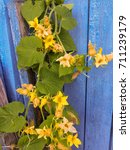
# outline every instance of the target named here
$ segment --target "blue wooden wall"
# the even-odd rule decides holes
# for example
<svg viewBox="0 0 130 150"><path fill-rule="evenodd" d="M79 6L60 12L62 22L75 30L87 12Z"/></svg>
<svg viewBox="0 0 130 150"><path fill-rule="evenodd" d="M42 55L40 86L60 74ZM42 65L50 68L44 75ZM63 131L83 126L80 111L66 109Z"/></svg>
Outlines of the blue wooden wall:
<svg viewBox="0 0 130 150"><path fill-rule="evenodd" d="M72 85L66 85L64 89L69 96L70 97L69 101L78 112L80 117L81 123L79 127L78 126L79 135L83 143L79 150L112 150L112 101L113 97L112 92L112 62L107 67L99 69L93 69L89 74L90 78L88 80L85 76L81 75L79 77ZM112 27L113 23L112 16L113 15L112 0L66 0L66 3L74 3L75 5L73 13L74 17L78 19L78 25L71 33L74 39L80 54L81 53L87 53L87 44L89 40L96 44L97 48L103 47L105 54L110 53L113 49L112 43L113 39ZM10 0L0 0L0 63L0 75L4 81L8 96L12 100L20 99L25 102L23 98L19 97L15 91L16 88L20 86L21 83L28 82L27 75L24 70L20 71L17 70L16 63L15 47L20 39L20 34L14 1Z"/></svg>

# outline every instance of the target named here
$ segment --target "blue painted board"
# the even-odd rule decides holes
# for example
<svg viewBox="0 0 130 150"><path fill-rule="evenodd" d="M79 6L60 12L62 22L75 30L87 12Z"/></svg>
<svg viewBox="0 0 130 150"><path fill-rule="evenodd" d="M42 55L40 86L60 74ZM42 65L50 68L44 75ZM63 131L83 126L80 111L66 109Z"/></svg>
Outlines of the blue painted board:
<svg viewBox="0 0 130 150"><path fill-rule="evenodd" d="M109 150L111 141L111 135L112 115L112 111L113 89L112 85L113 81L112 76L112 63L110 63L107 67L98 69L93 69L89 74L90 78L87 80L86 109L86 121L85 142L85 150ZM113 42L112 44L113 39L113 35L112 31L113 27L112 12L113 10L112 5L113 7L113 1L111 0L90 0L89 23L89 40L96 44L97 48L102 47L104 51L102 51L106 54L110 53L113 49Z"/></svg>
<svg viewBox="0 0 130 150"><path fill-rule="evenodd" d="M4 84L4 79L2 66L1 61L0 59L0 78Z"/></svg>
<svg viewBox="0 0 130 150"><path fill-rule="evenodd" d="M16 93L16 89L21 86L22 83L26 83L28 82L27 75L25 72L26 71L18 71L16 62L17 58L15 48L18 43L20 39L20 34L18 21L16 11L15 5L14 1L10 0L1 0L0 3L0 36L2 37L0 40L0 54L1 62L3 70L3 74L4 76L6 89L8 97L8 98L10 101L15 100L19 100L25 103L26 105L26 101L20 95Z"/></svg>
<svg viewBox="0 0 130 150"><path fill-rule="evenodd" d="M77 80L73 83L65 86L65 93L69 95L69 102L75 109L78 113L80 118L81 123L80 124L78 127L79 136L82 141L82 144L79 149L82 150L84 149L84 140L85 122L85 104L86 98L85 100L86 94L86 78L84 75L80 75ZM78 23L78 25L71 33L72 36L74 40L78 50L78 53L85 54L87 53L87 47L88 39L87 35L88 29L88 0L82 0L82 2L78 0L68 0L65 2L70 3L74 3L74 5L73 16L77 19ZM73 150L77 149L75 148L73 148Z"/></svg>
<svg viewBox="0 0 130 150"><path fill-rule="evenodd" d="M10 27L8 15L5 5L3 1L4 0L0 1L0 21L1 25L0 30L0 37L3 37L0 40L0 54L3 71L3 73L5 80L6 88L8 92L8 97L10 97L10 100L16 100L17 96L15 90L18 85L17 81L19 80L17 73L18 72L14 64L16 63L15 60L14 50L13 52L14 45L12 43L11 29Z"/></svg>

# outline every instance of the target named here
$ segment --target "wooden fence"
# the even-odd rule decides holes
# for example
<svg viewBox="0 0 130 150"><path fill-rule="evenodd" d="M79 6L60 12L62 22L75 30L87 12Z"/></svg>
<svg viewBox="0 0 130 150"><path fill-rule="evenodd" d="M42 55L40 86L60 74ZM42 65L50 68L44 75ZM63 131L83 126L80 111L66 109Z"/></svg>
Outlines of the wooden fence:
<svg viewBox="0 0 130 150"><path fill-rule="evenodd" d="M83 143L79 150L112 150L112 101L113 97L112 76L112 62L107 67L99 69L93 69L89 74L90 78L87 78L81 75L79 77L73 84L65 86L64 91L68 94L70 98L70 102L77 111L78 111L81 122L80 126L78 127L79 135ZM79 53L87 53L87 44L89 40L96 44L97 48L103 47L105 54L110 53L113 49L112 41L113 35L112 31L113 21L113 0L66 0L66 3L74 3L75 5L73 13L74 17L78 20L78 25L71 33L77 46ZM24 70L18 71L16 63L17 59L15 48L18 43L20 39L20 29L17 14L16 7L16 3L19 3L12 0L0 0L0 76L4 83L9 101L15 100L19 100L26 103L26 100L21 97L15 92L18 87L23 83L28 82L27 74Z"/></svg>

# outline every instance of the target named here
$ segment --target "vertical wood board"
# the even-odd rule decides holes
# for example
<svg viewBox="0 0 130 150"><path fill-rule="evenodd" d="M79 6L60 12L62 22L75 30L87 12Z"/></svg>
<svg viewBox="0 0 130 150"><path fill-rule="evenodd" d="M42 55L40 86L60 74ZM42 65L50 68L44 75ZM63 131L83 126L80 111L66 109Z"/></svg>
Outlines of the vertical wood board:
<svg viewBox="0 0 130 150"><path fill-rule="evenodd" d="M113 81L112 76L112 63L109 64L109 65L103 68L97 69L92 69L92 70L89 74L90 77L87 81L86 107L86 128L85 139L86 137L85 144L85 150L109 150L111 137L112 114L113 87L112 86ZM113 21L112 14L113 16L112 0L103 0L105 1L99 0L90 0L89 22L89 40L91 40L93 44L94 43L95 43L97 48L102 47L104 52L102 53L107 54L114 50L113 49L112 45L113 37L112 31Z"/></svg>

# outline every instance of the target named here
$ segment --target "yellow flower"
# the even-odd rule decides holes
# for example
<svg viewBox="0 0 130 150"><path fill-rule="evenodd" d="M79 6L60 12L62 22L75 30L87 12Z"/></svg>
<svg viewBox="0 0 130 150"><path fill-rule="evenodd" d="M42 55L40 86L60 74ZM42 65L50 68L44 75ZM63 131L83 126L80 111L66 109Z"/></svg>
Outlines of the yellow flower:
<svg viewBox="0 0 130 150"><path fill-rule="evenodd" d="M63 53L64 52L63 48L59 43L55 43L52 49L53 52L55 53L59 53L59 52Z"/></svg>
<svg viewBox="0 0 130 150"><path fill-rule="evenodd" d="M33 27L36 31L36 29L38 25L38 18L36 16L33 21L29 21L28 23L30 27Z"/></svg>
<svg viewBox="0 0 130 150"><path fill-rule="evenodd" d="M65 54L65 55L57 59L56 61L59 61L61 66L62 64L63 66L64 67L71 67L71 64L72 66L75 62L75 60L74 56L73 56L69 54Z"/></svg>
<svg viewBox="0 0 130 150"><path fill-rule="evenodd" d="M41 39L43 39L47 36L51 34L52 34L51 29L52 28L47 27L49 28L46 28L40 24L39 24L36 29L35 36L36 36Z"/></svg>
<svg viewBox="0 0 130 150"><path fill-rule="evenodd" d="M35 108L39 106L40 104L40 100L37 96L32 102L34 107Z"/></svg>
<svg viewBox="0 0 130 150"><path fill-rule="evenodd" d="M26 95L24 96L28 95L29 91L27 89L19 88L16 90L19 94L24 95Z"/></svg>
<svg viewBox="0 0 130 150"><path fill-rule="evenodd" d="M36 92L34 91L35 92L31 92L29 93L30 99L30 101L33 102L33 101L37 96Z"/></svg>
<svg viewBox="0 0 130 150"><path fill-rule="evenodd" d="M48 98L46 96L41 99L41 103L39 107L40 107L41 110L43 106L47 104L47 102Z"/></svg>
<svg viewBox="0 0 130 150"><path fill-rule="evenodd" d="M95 65L97 69L99 66L107 65L108 63L106 59L105 55L103 55L99 53L98 52L95 56Z"/></svg>
<svg viewBox="0 0 130 150"><path fill-rule="evenodd" d="M77 138L78 134L74 135L75 136L71 135L68 135L67 140L67 141L70 146L75 145L78 149L80 144L81 146L81 142L79 138Z"/></svg>
<svg viewBox="0 0 130 150"><path fill-rule="evenodd" d="M63 106L62 108L58 109L60 108L56 108L55 115L57 118L61 118L63 113Z"/></svg>
<svg viewBox="0 0 130 150"><path fill-rule="evenodd" d="M59 129L61 130L58 130L58 133L59 137L63 137L64 133L63 130Z"/></svg>
<svg viewBox="0 0 130 150"><path fill-rule="evenodd" d="M107 55L105 55L106 59L107 63L108 62L112 61L113 57L113 53Z"/></svg>
<svg viewBox="0 0 130 150"><path fill-rule="evenodd" d="M46 31L45 32L45 28L41 25L39 24L36 29L35 36L36 36L41 39L48 35Z"/></svg>
<svg viewBox="0 0 130 150"><path fill-rule="evenodd" d="M45 128L45 127L42 129L36 129L37 134L39 135L38 138L40 138L45 137L43 138L50 137L51 136L51 132L52 132L50 128Z"/></svg>
<svg viewBox="0 0 130 150"><path fill-rule="evenodd" d="M28 96L30 93L30 91L33 91L35 87L31 84L22 84L22 88L19 88L16 90L19 94Z"/></svg>
<svg viewBox="0 0 130 150"><path fill-rule="evenodd" d="M55 150L55 146L52 144L51 144L47 147L49 147L49 150Z"/></svg>
<svg viewBox="0 0 130 150"><path fill-rule="evenodd" d="M43 25L47 27L50 26L50 21L48 16L45 16L43 20Z"/></svg>
<svg viewBox="0 0 130 150"><path fill-rule="evenodd" d="M45 49L49 48L49 47L54 45L55 41L54 40L54 36L52 35L48 35L45 39L44 41L45 45Z"/></svg>
<svg viewBox="0 0 130 150"><path fill-rule="evenodd" d="M56 109L61 109L63 106L68 105L69 105L67 101L68 96L64 96L61 91L59 91L56 96L53 97L53 101L58 104L58 108Z"/></svg>
<svg viewBox="0 0 130 150"><path fill-rule="evenodd" d="M37 134L34 128L34 126L29 126L31 127L26 127L23 131L23 133L29 134L34 135L32 134Z"/></svg>
<svg viewBox="0 0 130 150"><path fill-rule="evenodd" d="M59 128L63 129L64 131L64 133L68 133L69 132L73 133L77 133L77 131L75 127L74 127L72 122L69 122L64 116L63 121L63 122L59 124Z"/></svg>
<svg viewBox="0 0 130 150"><path fill-rule="evenodd" d="M58 142L57 146L58 150L71 150L71 148L70 147L66 147L62 144L59 142Z"/></svg>
<svg viewBox="0 0 130 150"><path fill-rule="evenodd" d="M25 88L30 91L34 89L34 86L31 84L22 84L22 88Z"/></svg>
<svg viewBox="0 0 130 150"><path fill-rule="evenodd" d="M92 57L95 56L97 52L96 53L95 46L93 46L91 42L89 42L88 47L88 55Z"/></svg>

